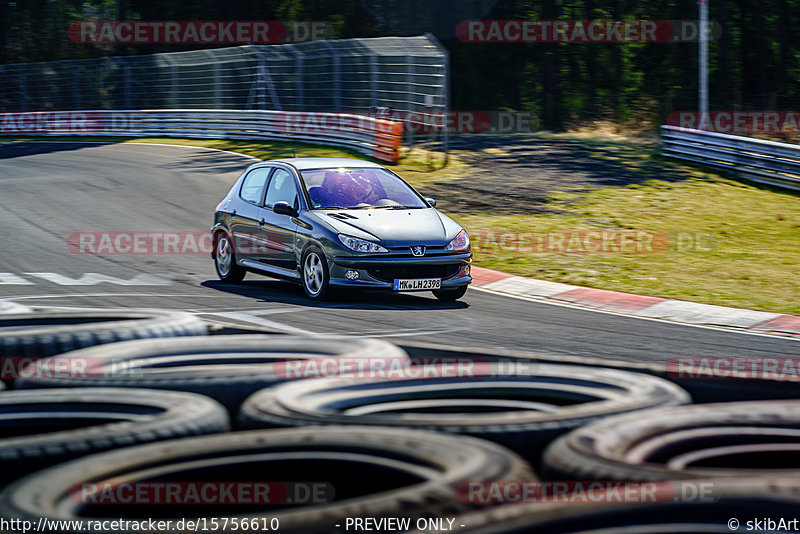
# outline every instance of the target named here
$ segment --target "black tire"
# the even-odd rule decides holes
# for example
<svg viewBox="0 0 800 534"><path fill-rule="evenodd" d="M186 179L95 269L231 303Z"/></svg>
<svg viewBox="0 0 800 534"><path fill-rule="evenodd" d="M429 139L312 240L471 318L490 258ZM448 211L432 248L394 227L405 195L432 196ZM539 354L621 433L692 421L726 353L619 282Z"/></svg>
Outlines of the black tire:
<svg viewBox="0 0 800 534"><path fill-rule="evenodd" d="M213 257L216 271L220 280L229 283L237 283L243 280L247 271L239 265L236 260L235 245L228 234L223 232L216 232L214 242L214 253Z"/></svg>
<svg viewBox="0 0 800 534"><path fill-rule="evenodd" d="M746 521L756 519L772 518L776 523L782 518L793 518L800 507L800 484L796 478L765 478L699 480L694 484L673 482L675 500L664 502L636 502L637 492L626 502L614 501L615 494L609 493L609 502L600 504L588 501L586 494L567 494L560 503L531 501L527 504L511 504L482 509L456 518L453 524L466 525L457 531L467 534L526 534L532 532L552 534L630 534L729 533L746 527ZM693 491L709 491L705 499L697 498ZM413 531L414 533L451 532L439 530ZM665 485L660 493L667 496L670 488Z"/></svg>
<svg viewBox="0 0 800 534"><path fill-rule="evenodd" d="M461 298L467 292L468 286L465 285L454 289L443 289L431 291L437 299L443 301L455 301Z"/></svg>
<svg viewBox="0 0 800 534"><path fill-rule="evenodd" d="M31 313L33 310L30 308L12 301L0 301L0 314L12 314Z"/></svg>
<svg viewBox="0 0 800 534"><path fill-rule="evenodd" d="M0 496L0 517L37 522L42 517L58 520L123 517L128 519L149 518L221 517L278 518L280 532L325 533L345 531L345 517L440 516L451 515L476 507L456 499L458 486L470 480L535 480L529 467L513 453L487 441L402 429L347 427L326 427L232 433L131 447L92 456L42 471L10 485ZM113 479L133 483L150 481L262 482L295 481L324 481L332 486L335 501L329 504L279 507L211 504L202 506L138 503L134 506L88 505L71 499L68 492L77 484L107 481ZM230 526L217 532L232 532Z"/></svg>
<svg viewBox="0 0 800 534"><path fill-rule="evenodd" d="M287 366L286 362L332 357L352 359L389 358L404 362L408 359L405 351L386 341L362 338L316 337L285 335L222 335L173 339L140 340L86 349L56 357L65 360L76 359L90 363L86 371L89 379L83 380L45 376L14 381L15 389L57 387L131 387L187 391L211 396L235 414L243 401L254 392L279 382L309 376L306 369L294 372Z"/></svg>
<svg viewBox="0 0 800 534"><path fill-rule="evenodd" d="M326 257L319 247L312 245L305 249L302 257L300 273L302 286L306 295L309 299L319 301L323 300L328 296L330 287L330 276Z"/></svg>
<svg viewBox="0 0 800 534"><path fill-rule="evenodd" d="M207 325L193 315L181 312L147 310L143 311L83 312L43 312L20 314L0 315L0 356L40 358L95 345L135 339L203 335L207 333Z"/></svg>
<svg viewBox="0 0 800 534"><path fill-rule="evenodd" d="M135 389L97 388L72 388L35 391L11 391L0 394L0 426L5 434L0 439L0 485L8 483L22 475L64 461L93 453L136 444L181 437L226 431L229 427L228 415L221 405L209 398L194 394Z"/></svg>
<svg viewBox="0 0 800 534"><path fill-rule="evenodd" d="M547 450L544 459L544 471L551 479L604 480L663 480L685 478L763 476L767 473L800 476L800 401L749 401L676 407L608 418L575 430L554 442Z"/></svg>
<svg viewBox="0 0 800 534"><path fill-rule="evenodd" d="M600 417L657 406L690 403L689 395L673 384L658 378L620 371L562 365L536 365L530 376L518 375L515 368L475 364L471 377L430 378L392 378L381 380L327 380L297 381L276 386L257 393L243 404L238 424L244 428L265 428L317 424L346 424L398 426L471 435L491 440L508 447L536 465L546 444L557 436Z"/></svg>

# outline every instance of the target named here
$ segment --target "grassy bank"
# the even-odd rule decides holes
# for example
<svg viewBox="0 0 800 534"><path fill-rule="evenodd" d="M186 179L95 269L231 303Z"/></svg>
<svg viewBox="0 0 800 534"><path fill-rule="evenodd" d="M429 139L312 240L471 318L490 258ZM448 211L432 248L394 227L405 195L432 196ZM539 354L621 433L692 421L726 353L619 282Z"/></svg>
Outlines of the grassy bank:
<svg viewBox="0 0 800 534"><path fill-rule="evenodd" d="M640 186L598 189L587 193L559 196L551 202L563 210L561 214L520 216L463 215L456 218L465 226L481 236L493 231L495 240L484 238L476 253L476 264L525 276L585 286L743 308L800 314L800 201L795 195L762 189L709 175L706 179L674 183L651 180ZM574 252L540 253L536 246L520 247L515 245L513 232L532 232L534 236L556 232L572 235L576 231L639 230L666 234L669 240L667 247L629 247L630 253L586 253L586 247L573 247ZM512 232L504 246L499 237L505 232ZM523 233L522 241L529 243L531 238Z"/></svg>

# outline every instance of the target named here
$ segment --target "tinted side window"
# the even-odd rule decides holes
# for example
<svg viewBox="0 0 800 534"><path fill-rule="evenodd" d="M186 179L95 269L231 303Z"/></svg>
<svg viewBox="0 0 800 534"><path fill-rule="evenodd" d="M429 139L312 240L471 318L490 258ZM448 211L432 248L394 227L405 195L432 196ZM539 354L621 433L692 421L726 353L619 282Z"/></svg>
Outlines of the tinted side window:
<svg viewBox="0 0 800 534"><path fill-rule="evenodd" d="M271 178L268 188L265 203L265 207L270 207L279 201L284 201L297 209L298 205L297 191L295 185L295 181L292 175L287 171L283 169L276 169Z"/></svg>
<svg viewBox="0 0 800 534"><path fill-rule="evenodd" d="M270 168L259 168L251 171L244 179L240 192L241 199L254 204L260 204L261 196L269 174Z"/></svg>

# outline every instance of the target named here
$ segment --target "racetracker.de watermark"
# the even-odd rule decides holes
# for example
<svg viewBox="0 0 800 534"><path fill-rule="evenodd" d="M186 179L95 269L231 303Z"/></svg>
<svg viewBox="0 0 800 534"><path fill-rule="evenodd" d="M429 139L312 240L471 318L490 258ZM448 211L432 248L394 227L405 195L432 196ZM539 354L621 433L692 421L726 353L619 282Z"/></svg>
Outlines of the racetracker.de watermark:
<svg viewBox="0 0 800 534"><path fill-rule="evenodd" d="M490 362L483 358L434 357L418 358L377 357L359 358L333 357L319 357L306 359L277 362L272 365L272 371L277 378L286 380L320 378L338 378L375 380L380 379L440 379L444 378L475 379L508 376L536 376L536 363L521 361L504 361Z"/></svg>
<svg viewBox="0 0 800 534"><path fill-rule="evenodd" d="M140 255L183 254L210 254L213 248L213 235L209 232L167 232L129 231L127 232L76 232L69 235L66 242L68 250L74 254L109 255L127 254ZM247 242L243 242L242 247L249 246Z"/></svg>
<svg viewBox="0 0 800 534"><path fill-rule="evenodd" d="M155 481L137 481L133 482L103 481L74 485L69 492L69 498L76 503L86 505L239 505L247 506L258 505L298 505L321 504L332 502L335 496L334 486L326 482L263 482L241 481L178 481L173 482Z"/></svg>
<svg viewBox="0 0 800 534"><path fill-rule="evenodd" d="M106 362L98 358L78 356L59 355L46 358L14 357L0 357L0 379L5 380L30 379L94 379L108 377L131 377L141 375L141 369L132 363L122 361Z"/></svg>
<svg viewBox="0 0 800 534"><path fill-rule="evenodd" d="M667 373L669 377L679 379L759 379L800 381L800 357L761 357L757 358L737 357L681 357L670 359L667 364Z"/></svg>
<svg viewBox="0 0 800 534"><path fill-rule="evenodd" d="M471 43L557 43L561 42L576 43L641 43L694 42L699 40L701 24L695 20L615 20L595 19L593 20L463 20L456 26L456 35L461 41ZM709 22L707 29L709 40L717 40L723 31L721 25L716 22Z"/></svg>
<svg viewBox="0 0 800 534"><path fill-rule="evenodd" d="M67 31L69 39L76 43L87 44L271 44L313 41L325 39L332 37L332 28L328 22L322 21L141 21L118 20L116 21L80 21L70 24Z"/></svg>
<svg viewBox="0 0 800 534"><path fill-rule="evenodd" d="M0 114L0 134L51 133L77 134L94 133L103 131L104 122L102 116L90 111L74 111L72 112L9 112Z"/></svg>
<svg viewBox="0 0 800 534"><path fill-rule="evenodd" d="M718 133L729 134L770 133L776 134L783 133L795 134L800 132L800 110L718 110L705 112L695 111L676 111L669 114L666 121L667 125L685 129L701 130Z"/></svg>
<svg viewBox="0 0 800 534"><path fill-rule="evenodd" d="M710 236L693 232L680 232L671 236L663 231L649 230L565 230L561 231L502 232L480 231L469 233L473 251L487 253L499 252L529 254L641 254L664 253L671 249L679 251L710 251L716 248L714 239Z"/></svg>
<svg viewBox="0 0 800 534"><path fill-rule="evenodd" d="M712 481L669 481L649 482L627 481L540 481L496 480L492 481L471 481L459 483L456 490L458 499L462 502L475 505L519 504L534 503L582 504L601 503L655 503L678 502L709 502L714 500Z"/></svg>

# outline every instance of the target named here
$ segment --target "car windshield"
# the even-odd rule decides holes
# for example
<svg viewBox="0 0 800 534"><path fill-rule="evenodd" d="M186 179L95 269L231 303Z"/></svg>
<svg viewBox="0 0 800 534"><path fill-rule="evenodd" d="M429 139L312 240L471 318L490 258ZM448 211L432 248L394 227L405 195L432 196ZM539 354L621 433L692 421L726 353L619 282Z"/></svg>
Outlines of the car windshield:
<svg viewBox="0 0 800 534"><path fill-rule="evenodd" d="M302 175L313 209L418 209L428 207L415 191L395 175L381 168L338 168L334 169L318 169L302 171Z"/></svg>

